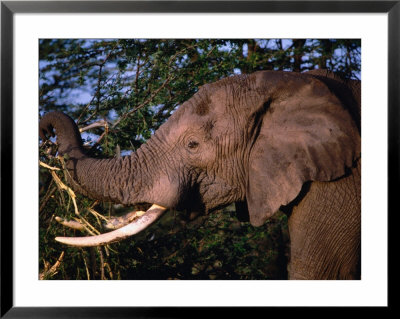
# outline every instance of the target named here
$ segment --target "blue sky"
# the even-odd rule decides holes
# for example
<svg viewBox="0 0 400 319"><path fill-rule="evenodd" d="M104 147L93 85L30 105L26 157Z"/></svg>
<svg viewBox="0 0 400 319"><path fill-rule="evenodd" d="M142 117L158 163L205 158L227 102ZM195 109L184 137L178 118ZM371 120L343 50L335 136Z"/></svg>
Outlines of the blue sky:
<svg viewBox="0 0 400 319"><path fill-rule="evenodd" d="M78 88L71 89L68 95L64 98L60 98L58 99L60 103L70 104L73 105L79 103L86 104L90 102L93 96L93 89L90 85L86 85ZM276 47L274 41L262 40L258 40L261 47L266 46L272 48ZM129 78L134 78L135 74L135 70L134 69L124 72L123 78L124 76L129 82ZM283 49L289 48L292 44L292 39L282 39L282 45ZM55 75L55 72L48 72L48 79L44 80L39 78L39 84L41 85L47 81L52 81L52 76ZM39 68L41 69L51 63L46 61L41 60L39 63ZM339 49L335 49L334 55L341 56L346 53ZM117 66L113 63L108 63L108 68L117 70ZM95 41L101 41L94 39L87 40L88 46ZM243 51L244 55L247 56L247 48L248 47L244 46ZM308 56L303 57L303 61L306 66L308 58ZM240 69L235 69L233 73L240 74ZM229 46L225 47L227 48L222 48L222 50L230 50ZM314 56L321 56L317 53L313 53ZM361 78L361 74L357 74L358 78ZM312 41L311 39L306 41Z"/></svg>

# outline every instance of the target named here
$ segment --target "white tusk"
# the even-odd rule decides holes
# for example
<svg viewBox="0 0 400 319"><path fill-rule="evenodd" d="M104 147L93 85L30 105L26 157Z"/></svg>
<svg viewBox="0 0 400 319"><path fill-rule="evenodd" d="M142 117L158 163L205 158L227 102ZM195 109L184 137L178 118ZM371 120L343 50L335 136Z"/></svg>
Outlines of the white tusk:
<svg viewBox="0 0 400 319"><path fill-rule="evenodd" d="M120 241L138 233L146 228L156 220L168 209L158 205L154 204L146 211L146 213L135 220L129 224L123 227L113 231L99 235L94 236L80 237L56 237L55 240L64 244L72 246L83 247L88 247L106 245L115 242Z"/></svg>

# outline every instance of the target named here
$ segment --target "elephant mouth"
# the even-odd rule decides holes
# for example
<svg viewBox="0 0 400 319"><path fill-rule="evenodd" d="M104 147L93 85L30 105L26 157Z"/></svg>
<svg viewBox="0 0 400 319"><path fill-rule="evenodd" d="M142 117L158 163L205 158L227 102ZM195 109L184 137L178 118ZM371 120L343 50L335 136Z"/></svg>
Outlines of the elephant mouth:
<svg viewBox="0 0 400 319"><path fill-rule="evenodd" d="M167 209L167 208L154 204L145 212L137 211L126 215L122 221L115 218L106 225L106 228L116 229L113 231L94 236L78 237L56 237L55 240L61 243L72 246L83 247L101 246L116 242L123 240L140 232L160 218ZM66 226L73 228L78 225L72 225L60 219L56 220Z"/></svg>

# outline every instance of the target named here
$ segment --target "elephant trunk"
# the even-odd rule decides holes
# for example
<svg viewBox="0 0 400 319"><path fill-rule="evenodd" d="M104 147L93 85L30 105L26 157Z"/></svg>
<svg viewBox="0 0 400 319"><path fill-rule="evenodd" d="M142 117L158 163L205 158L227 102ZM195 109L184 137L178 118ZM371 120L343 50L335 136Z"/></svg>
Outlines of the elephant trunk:
<svg viewBox="0 0 400 319"><path fill-rule="evenodd" d="M129 156L119 158L103 159L94 159L85 154L81 137L78 127L70 117L61 112L51 112L44 115L39 124L39 135L45 141L49 135L53 136L57 135L58 152L61 156L66 155L67 179L73 188L84 195L97 199L116 202L128 205L132 205L141 202L152 203L156 202L149 192L149 187L143 187L141 182L144 178L145 170L141 165L143 155L141 150ZM94 237L72 238L57 238L57 240L66 244L77 246L92 246L103 245L123 239L139 232L158 219L167 208L153 205L146 213L126 226L109 233Z"/></svg>
<svg viewBox="0 0 400 319"><path fill-rule="evenodd" d="M67 154L72 157L81 158L83 154L82 146L83 144L79 130L73 119L68 116L64 113L55 111L56 112L51 112L44 115L39 124L39 135L43 141L47 140L48 136L47 135L55 136L54 129L56 130L59 155L64 156L62 155Z"/></svg>
<svg viewBox="0 0 400 319"><path fill-rule="evenodd" d="M39 124L39 134L44 141L48 135L54 136L57 135L58 153L59 156L65 156L65 160L67 172L66 177L73 189L86 196L97 199L116 202L128 205L148 201L138 194L141 192L141 181L145 172L144 172L137 154L118 158L100 159L92 158L86 155L78 127L72 119L67 115L61 112L51 112L44 115Z"/></svg>

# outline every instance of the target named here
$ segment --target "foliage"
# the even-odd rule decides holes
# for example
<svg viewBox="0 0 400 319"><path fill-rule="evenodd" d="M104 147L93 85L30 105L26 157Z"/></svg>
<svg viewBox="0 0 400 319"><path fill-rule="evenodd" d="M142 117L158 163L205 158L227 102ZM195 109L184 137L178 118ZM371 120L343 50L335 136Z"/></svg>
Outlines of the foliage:
<svg viewBox="0 0 400 319"><path fill-rule="evenodd" d="M302 72L316 68L325 68L339 73L346 78L360 78L361 64L361 40L343 39L178 39L42 39L40 43L39 83L40 115L52 110L61 110L72 116L82 130L85 144L91 155L106 157L126 155L140 147L177 107L193 95L201 85L238 73L249 73L259 70L289 70ZM94 201L76 193L76 208L71 194L55 181L55 173L66 186L63 170L51 172L49 168L41 166L39 172L40 179L39 238L40 244L39 269L45 279L273 279L284 278L286 270L283 266L286 254L287 232L286 216L281 213L258 229L237 220L233 206L225 209L223 213L218 212L189 221L185 212L171 212L158 223L131 240L101 248L79 249L62 246L54 241L54 237L61 235L69 236L82 233L61 226L55 220L55 215L84 223L88 233L104 232L101 216L119 215L133 208ZM56 149L50 142L40 148L40 160L52 167L62 168L62 163L55 157Z"/></svg>

